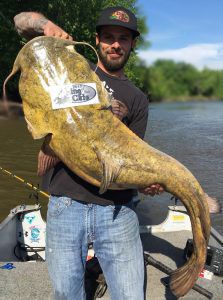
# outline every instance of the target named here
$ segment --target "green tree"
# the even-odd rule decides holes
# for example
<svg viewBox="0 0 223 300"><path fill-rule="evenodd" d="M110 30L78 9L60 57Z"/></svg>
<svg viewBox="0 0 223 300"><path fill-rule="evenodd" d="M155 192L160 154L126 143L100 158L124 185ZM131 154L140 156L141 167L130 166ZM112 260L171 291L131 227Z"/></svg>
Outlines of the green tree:
<svg viewBox="0 0 223 300"><path fill-rule="evenodd" d="M214 92L214 96L218 99L223 99L223 70L217 72L216 84Z"/></svg>
<svg viewBox="0 0 223 300"><path fill-rule="evenodd" d="M147 78L141 79L143 83L142 89L146 92L151 92L151 98L156 101L171 100L185 100L203 98L216 98L223 99L223 71L217 71L206 69L202 71L197 70L195 67L189 64L182 62L177 63L173 61L169 60L157 60L152 66L145 68L144 66L143 74L146 74ZM142 67L139 65L138 74Z"/></svg>
<svg viewBox="0 0 223 300"><path fill-rule="evenodd" d="M213 97L216 91L219 87L219 72L207 69L206 67L201 73L200 78L200 91L203 96L208 97Z"/></svg>

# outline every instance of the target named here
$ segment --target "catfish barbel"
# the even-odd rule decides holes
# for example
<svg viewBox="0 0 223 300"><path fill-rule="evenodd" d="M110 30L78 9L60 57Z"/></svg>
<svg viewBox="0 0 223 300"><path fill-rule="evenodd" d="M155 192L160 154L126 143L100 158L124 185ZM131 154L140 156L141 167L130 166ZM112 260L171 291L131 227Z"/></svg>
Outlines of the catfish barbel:
<svg viewBox="0 0 223 300"><path fill-rule="evenodd" d="M21 49L15 61L13 69L6 81L19 70L21 71L19 83L19 90L22 98L25 117L29 129L34 139L39 139L51 133L49 145L66 166L83 179L92 184L100 187L100 194L109 189L144 188L156 183L164 186L165 190L181 200L186 208L191 220L194 243L194 251L189 260L181 267L171 274L170 288L177 297L185 295L193 286L205 263L210 230L210 220L208 207L205 194L198 182L188 169L173 158L148 145L123 124L110 110L110 101L109 96L98 76L91 69L86 59L75 51L72 45L77 43L52 37L37 37L29 42Z"/></svg>

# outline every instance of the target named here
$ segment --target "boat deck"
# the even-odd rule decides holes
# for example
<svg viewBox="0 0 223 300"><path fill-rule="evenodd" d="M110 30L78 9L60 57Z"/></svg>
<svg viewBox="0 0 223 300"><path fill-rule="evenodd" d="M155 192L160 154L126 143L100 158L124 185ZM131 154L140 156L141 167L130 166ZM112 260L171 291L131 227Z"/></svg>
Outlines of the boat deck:
<svg viewBox="0 0 223 300"><path fill-rule="evenodd" d="M25 300L36 299L52 299L52 291L45 262L14 262L15 269L10 270L0 269L0 299L15 300L21 299ZM191 231L181 231L179 232L157 233L141 233L144 249L144 250L149 252L156 260L160 261L169 267L174 269L183 264L183 249L186 244L187 239L191 237ZM167 275L150 265L147 268L147 282L146 299L151 300L176 299L164 286L159 280ZM212 299L218 300L222 299L223 291L222 277L214 276L212 280L201 278L199 278L197 283L214 294ZM191 290L188 294L180 299L190 300L207 299L206 297L193 290ZM108 290L105 295L100 299L106 300L110 299ZM209 244L220 247L212 237ZM7 262L0 262L1 267Z"/></svg>

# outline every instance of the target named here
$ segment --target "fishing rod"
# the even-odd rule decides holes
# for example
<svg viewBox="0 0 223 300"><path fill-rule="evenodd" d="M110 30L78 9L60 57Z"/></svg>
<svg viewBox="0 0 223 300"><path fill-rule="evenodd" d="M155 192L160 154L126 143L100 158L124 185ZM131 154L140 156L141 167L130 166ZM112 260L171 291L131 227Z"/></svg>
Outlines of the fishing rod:
<svg viewBox="0 0 223 300"><path fill-rule="evenodd" d="M0 166L0 170L4 173L23 183L27 186L46 197L49 198L49 194L48 194L45 192L41 190L32 184L28 182L27 182L22 178L16 175L5 169Z"/></svg>

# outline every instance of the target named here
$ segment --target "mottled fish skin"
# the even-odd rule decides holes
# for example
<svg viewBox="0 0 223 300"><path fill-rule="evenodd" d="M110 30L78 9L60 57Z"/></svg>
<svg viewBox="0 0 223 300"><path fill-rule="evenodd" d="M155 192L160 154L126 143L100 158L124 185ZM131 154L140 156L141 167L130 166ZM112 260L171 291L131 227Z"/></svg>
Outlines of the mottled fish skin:
<svg viewBox="0 0 223 300"><path fill-rule="evenodd" d="M206 251L210 233L210 219L206 197L199 183L185 167L173 158L150 146L139 138L114 116L108 108L110 104L109 96L96 74L90 68L87 61L79 54L66 46L76 43L50 37L38 37L26 44L20 52L15 62L12 75L19 69L21 70L19 89L23 102L24 111L29 130L34 138L41 138L50 133L52 137L49 145L60 159L74 172L90 183L100 187L100 192L103 193L106 189L143 188L155 183L163 185L167 191L181 200L186 208L191 220L194 242L194 253L185 265L173 272L170 285L173 293L178 297L185 295L193 286L206 261ZM95 105L82 106L53 110L49 93L47 87L59 84L96 82L100 103Z"/></svg>

